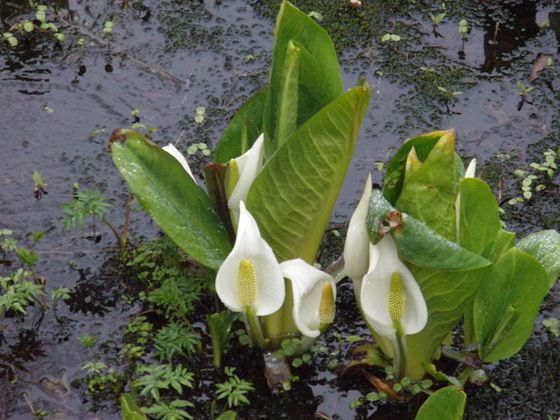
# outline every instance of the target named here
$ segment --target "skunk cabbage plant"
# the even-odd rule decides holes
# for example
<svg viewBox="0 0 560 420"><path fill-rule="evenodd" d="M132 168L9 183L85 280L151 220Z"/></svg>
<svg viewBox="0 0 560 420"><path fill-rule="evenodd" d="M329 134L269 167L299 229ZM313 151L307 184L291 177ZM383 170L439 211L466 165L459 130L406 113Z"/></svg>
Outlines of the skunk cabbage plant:
<svg viewBox="0 0 560 420"><path fill-rule="evenodd" d="M183 251L208 270L216 272L216 291L224 306L242 314L253 342L264 349L275 349L284 338L316 337L333 321L336 292L332 277L312 267L354 151L360 125L367 108L370 94L369 85L364 81L344 92L334 45L327 33L315 22L288 2L282 1L277 19L272 65L268 84L248 99L231 121L215 149L215 162L204 167L206 187L194 178L186 160L173 145L161 148L135 131L121 129L114 132L109 146L114 162L140 203L161 228Z"/></svg>
<svg viewBox="0 0 560 420"><path fill-rule="evenodd" d="M409 139L399 149L388 164L383 191L372 189L370 179L349 225L344 256L349 266L343 271L354 280L356 297L363 315L382 350L394 361L396 374L419 380L434 358L439 357L442 344L462 319L464 323L466 353L476 344L479 362L493 362L510 357L518 351L529 337L543 298L559 274L560 236L556 231L545 231L531 235L515 245L515 234L504 229L500 220L498 205L488 185L475 177L476 162L472 161L465 173L461 158L455 152L455 136L453 130L433 132ZM364 275L364 264L354 262L355 258L367 261L370 270ZM407 304L414 315L407 316ZM364 229L369 234L365 241ZM370 203L366 211L365 200Z"/></svg>

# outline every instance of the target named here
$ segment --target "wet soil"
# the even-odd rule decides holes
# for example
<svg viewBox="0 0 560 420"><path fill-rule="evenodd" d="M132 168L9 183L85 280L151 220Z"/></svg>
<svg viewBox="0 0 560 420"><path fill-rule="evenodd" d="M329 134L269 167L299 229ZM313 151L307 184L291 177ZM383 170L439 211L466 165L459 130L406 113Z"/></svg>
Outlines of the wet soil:
<svg viewBox="0 0 560 420"><path fill-rule="evenodd" d="M15 49L0 41L0 228L10 228L24 244L35 230L44 231L37 271L47 279L47 290L65 286L73 290L73 300L46 314L38 331L10 337L11 346L0 345L2 357L19 366L17 384L0 375L0 418L27 419L32 417L22 392L37 406L66 418L120 418L111 400L98 406L85 396L83 387L66 386L85 377L81 367L91 357L77 339L86 332L107 343L107 358L115 357L127 321L142 308L121 300L126 282L119 273L113 239L105 229L98 244L85 238L86 231L62 231L60 205L72 198L72 183L101 191L114 206L109 218L120 225L127 191L106 150L106 140L111 130L136 122L129 112L138 107L142 124L159 128L153 139L160 144L171 142L184 151L189 144L203 142L212 147L230 118L246 98L266 82L277 1L203 0L61 0L44 2L59 11L56 16L49 9L49 16L68 36L63 46L45 34L24 34ZM508 200L521 194L519 180L512 173L542 159L543 150L560 147L560 8L556 1L446 1L446 18L434 29L428 15L440 13L440 3L387 0L363 1L362 9L349 8L345 0L294 1L304 12L319 11L338 48L346 88L365 78L371 83L373 95L353 162L332 220L336 227L347 222L369 170L379 184L383 180L374 163L384 162L405 138L429 130L456 127L460 154L480 160L481 176L491 184L504 207L506 224L521 235L543 228L560 229L560 199L558 174L528 202L509 206ZM365 406L353 411L349 404L371 389L359 374L339 380L326 366L331 356L317 355L312 366L295 370L300 378L292 392L273 397L267 389L259 367L250 369L258 355L243 350L234 349L225 364L237 366L239 375L254 382L259 392L251 395L252 405L241 412L243 418L314 418L316 412L335 418L414 418L413 406ZM469 390L466 418L511 418L536 419L560 416L559 390L560 342L537 323L535 333L519 356L494 367L490 374L501 393L490 387ZM326 347L345 356L351 345L339 342L334 333L368 336L354 306L350 283L340 285L338 325L323 338ZM22 1L0 1L0 27L3 31L34 14ZM137 243L157 235L157 228L142 211L133 212L132 233ZM201 402L211 400L214 381L223 378L212 368L201 368L197 397ZM558 286L546 300L541 317L560 317ZM33 197L32 171L43 174L49 194L38 201ZM464 41L458 34L459 20L466 19L471 30ZM195 124L194 117L198 106L207 107L205 123ZM104 21L114 21L113 34L109 40L102 35ZM188 158L198 173L206 158L202 154ZM523 100L517 82L536 88ZM399 34L400 42L381 43L385 33ZM536 65L544 55L552 62L535 74ZM28 330L39 318L39 311L29 318ZM201 366L211 366L207 356L201 356ZM74 43L80 36L86 40L81 48ZM463 92L448 97L446 92Z"/></svg>

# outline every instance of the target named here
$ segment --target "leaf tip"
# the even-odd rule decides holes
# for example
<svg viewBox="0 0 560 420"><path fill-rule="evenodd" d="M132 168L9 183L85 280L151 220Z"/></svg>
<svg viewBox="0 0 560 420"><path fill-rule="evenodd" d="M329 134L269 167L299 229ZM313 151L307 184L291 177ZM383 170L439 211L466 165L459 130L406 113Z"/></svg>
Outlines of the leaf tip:
<svg viewBox="0 0 560 420"><path fill-rule="evenodd" d="M131 130L119 128L115 130L114 130L111 135L108 142L108 150L111 151L112 145L116 142L124 143L125 142L127 138L126 136L126 132Z"/></svg>

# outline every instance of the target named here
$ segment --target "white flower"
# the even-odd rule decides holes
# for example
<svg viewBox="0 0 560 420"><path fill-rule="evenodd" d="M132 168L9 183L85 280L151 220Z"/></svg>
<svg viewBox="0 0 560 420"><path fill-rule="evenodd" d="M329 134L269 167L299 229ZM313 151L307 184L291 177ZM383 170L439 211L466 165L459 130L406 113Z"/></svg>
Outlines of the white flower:
<svg viewBox="0 0 560 420"><path fill-rule="evenodd" d="M257 317L275 313L282 305L285 298L285 287L283 275L278 262L271 248L261 236L256 222L241 201L240 206L240 213L236 241L232 250L219 269L216 278L216 290L219 297L226 307L235 312L245 312L249 306Z"/></svg>
<svg viewBox="0 0 560 420"><path fill-rule="evenodd" d="M372 183L371 174L369 174L365 184L364 192L351 218L348 228L343 252L344 264L343 273L354 281L356 294L359 302L358 292L360 288L361 280L368 270L369 262L369 246L370 242L368 234L366 221L372 189Z"/></svg>
<svg viewBox="0 0 560 420"><path fill-rule="evenodd" d="M475 177L476 165L477 162L475 158L473 158L470 162L465 172L464 178L473 178Z"/></svg>
<svg viewBox="0 0 560 420"><path fill-rule="evenodd" d="M410 335L420 332L427 323L427 307L420 288L409 270L399 258L395 242L390 235L386 235L378 244L371 247L370 266L369 272L364 276L361 289L361 307L371 327L382 336L394 340L396 336Z"/></svg>
<svg viewBox="0 0 560 420"><path fill-rule="evenodd" d="M235 177L229 177L237 180L228 198L228 206L233 216L235 224L239 219L239 212L240 202L246 200L248 193L253 182L259 173L263 166L264 154L264 137L262 133L249 149L243 155L231 160L229 164L229 170L237 172Z"/></svg>
<svg viewBox="0 0 560 420"><path fill-rule="evenodd" d="M292 315L294 323L300 332L305 336L313 338L318 337L322 329L333 322L335 313L336 287L334 280L331 276L317 269L301 259L293 259L280 264L284 277L291 281L293 296L293 308Z"/></svg>
<svg viewBox="0 0 560 420"><path fill-rule="evenodd" d="M181 164L184 169L191 177L196 184L196 181L186 159L183 155L175 146L170 143L166 147L165 145L162 149L172 156Z"/></svg>

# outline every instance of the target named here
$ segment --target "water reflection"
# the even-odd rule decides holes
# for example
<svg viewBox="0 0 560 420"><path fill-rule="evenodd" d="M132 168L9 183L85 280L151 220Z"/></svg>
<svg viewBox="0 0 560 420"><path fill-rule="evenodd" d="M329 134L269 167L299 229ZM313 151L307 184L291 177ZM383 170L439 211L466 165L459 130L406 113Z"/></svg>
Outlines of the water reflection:
<svg viewBox="0 0 560 420"><path fill-rule="evenodd" d="M495 11L489 10L487 16L485 25L486 29L484 36L484 63L482 66L482 70L489 73L509 65L510 61L508 57L509 54L525 44L528 40L536 36L540 29L536 22L537 10L537 6L536 2L529 0L525 0L517 4L499 4L501 12L509 16L508 22L500 22L494 19Z"/></svg>

